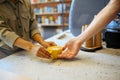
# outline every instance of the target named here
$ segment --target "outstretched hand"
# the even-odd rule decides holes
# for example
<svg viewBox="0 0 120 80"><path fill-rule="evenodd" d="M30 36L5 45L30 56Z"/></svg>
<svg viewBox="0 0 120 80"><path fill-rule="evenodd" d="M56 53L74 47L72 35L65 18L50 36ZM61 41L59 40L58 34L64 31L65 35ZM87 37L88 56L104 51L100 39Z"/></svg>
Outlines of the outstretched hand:
<svg viewBox="0 0 120 80"><path fill-rule="evenodd" d="M62 58L71 59L77 55L80 49L80 45L81 46L77 41L77 38L72 38L74 39L69 40L65 45L63 48L63 53L58 56L60 58Z"/></svg>

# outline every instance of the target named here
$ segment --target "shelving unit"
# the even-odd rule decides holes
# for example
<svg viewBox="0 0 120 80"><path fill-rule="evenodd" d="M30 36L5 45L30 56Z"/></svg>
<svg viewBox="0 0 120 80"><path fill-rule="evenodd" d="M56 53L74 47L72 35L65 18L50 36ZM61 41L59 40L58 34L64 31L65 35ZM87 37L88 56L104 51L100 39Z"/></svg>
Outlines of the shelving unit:
<svg viewBox="0 0 120 80"><path fill-rule="evenodd" d="M64 27L68 26L68 20L70 5L72 0L31 0L32 6L33 6L36 17L36 18L38 22L42 27L46 26L53 27Z"/></svg>

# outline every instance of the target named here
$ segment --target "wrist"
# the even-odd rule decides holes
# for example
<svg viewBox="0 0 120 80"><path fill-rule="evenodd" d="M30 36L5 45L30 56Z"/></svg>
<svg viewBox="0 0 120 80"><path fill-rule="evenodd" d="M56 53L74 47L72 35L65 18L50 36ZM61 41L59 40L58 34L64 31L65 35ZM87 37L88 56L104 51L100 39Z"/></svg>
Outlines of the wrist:
<svg viewBox="0 0 120 80"><path fill-rule="evenodd" d="M46 41L42 40L37 41L41 44L42 44Z"/></svg>
<svg viewBox="0 0 120 80"><path fill-rule="evenodd" d="M14 46L16 46L25 50L29 51L33 48L34 44L21 38L19 38L15 41Z"/></svg>
<svg viewBox="0 0 120 80"><path fill-rule="evenodd" d="M31 51L34 47L35 45L33 43L29 42L30 43L26 43L26 49L27 51Z"/></svg>
<svg viewBox="0 0 120 80"><path fill-rule="evenodd" d="M36 56L38 51L40 47L41 46L33 45L30 50L30 53L34 55L35 56Z"/></svg>
<svg viewBox="0 0 120 80"><path fill-rule="evenodd" d="M34 40L40 43L41 43L45 40L41 37L41 35L37 33L37 35L36 33L33 37Z"/></svg>
<svg viewBox="0 0 120 80"><path fill-rule="evenodd" d="M78 45L82 45L84 41L82 37L82 40L81 37L76 37L76 42Z"/></svg>

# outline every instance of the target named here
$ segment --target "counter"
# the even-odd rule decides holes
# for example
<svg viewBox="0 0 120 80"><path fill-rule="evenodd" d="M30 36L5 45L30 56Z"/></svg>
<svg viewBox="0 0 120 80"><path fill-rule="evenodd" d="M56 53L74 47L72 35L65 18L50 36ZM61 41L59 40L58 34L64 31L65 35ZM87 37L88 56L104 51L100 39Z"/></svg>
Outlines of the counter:
<svg viewBox="0 0 120 80"><path fill-rule="evenodd" d="M33 80L120 80L120 49L110 49L104 48L101 50L99 50L95 52L85 52L80 50L79 53L74 59L70 60L61 59L52 61L44 59L37 58L25 51L22 51L9 56L0 60L0 69L1 69L18 74L23 75L32 79ZM62 37L58 36L62 34L56 35L46 40L49 41L55 41L58 45L63 46L69 39L73 38L72 34L68 31L66 31Z"/></svg>

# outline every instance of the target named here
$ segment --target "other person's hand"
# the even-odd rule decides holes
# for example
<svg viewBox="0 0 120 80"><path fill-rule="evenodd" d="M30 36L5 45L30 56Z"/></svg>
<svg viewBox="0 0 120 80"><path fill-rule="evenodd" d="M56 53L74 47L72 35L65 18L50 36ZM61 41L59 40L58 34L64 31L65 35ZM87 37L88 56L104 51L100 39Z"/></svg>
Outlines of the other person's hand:
<svg viewBox="0 0 120 80"><path fill-rule="evenodd" d="M63 48L63 53L58 56L60 58L62 58L71 59L77 55L80 49L80 46L82 46L78 43L77 38L72 38L74 39L69 40L65 45Z"/></svg>

